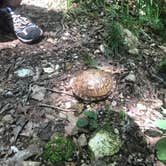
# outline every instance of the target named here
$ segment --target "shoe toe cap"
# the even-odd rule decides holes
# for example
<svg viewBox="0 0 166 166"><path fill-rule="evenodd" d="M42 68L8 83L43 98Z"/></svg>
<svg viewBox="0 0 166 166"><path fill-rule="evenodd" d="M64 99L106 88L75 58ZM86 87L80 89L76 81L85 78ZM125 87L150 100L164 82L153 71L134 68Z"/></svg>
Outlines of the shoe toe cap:
<svg viewBox="0 0 166 166"><path fill-rule="evenodd" d="M29 26L25 28L21 31L16 33L16 36L22 41L26 43L29 43L34 42L38 40L43 36L43 32L42 29L35 25L30 25L32 26Z"/></svg>

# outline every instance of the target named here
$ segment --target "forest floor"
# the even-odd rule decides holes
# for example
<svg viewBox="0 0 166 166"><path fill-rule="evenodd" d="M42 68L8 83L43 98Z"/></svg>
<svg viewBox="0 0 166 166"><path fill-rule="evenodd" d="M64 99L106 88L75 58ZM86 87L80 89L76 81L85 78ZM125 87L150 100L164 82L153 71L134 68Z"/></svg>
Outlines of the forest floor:
<svg viewBox="0 0 166 166"><path fill-rule="evenodd" d="M118 153L112 157L107 157L102 160L91 162L86 152L87 146L80 148L76 158L71 161L66 161L65 166L73 165L87 166L92 165L99 166L104 165L131 166L138 165L143 166L164 165L155 158L154 144L163 136L163 132L156 127L154 122L158 119L164 119L166 114L166 81L157 72L156 67L159 63L166 53L166 46L161 41L159 36L152 34L148 37L143 35L138 48L140 55L132 55L124 51L124 53L116 56L105 57L101 48L104 44L102 36L104 27L98 19L81 15L66 14L61 11L48 10L45 8L32 6L27 2L20 7L20 13L25 14L34 20L44 31L44 37L40 42L32 45L23 44L13 36L8 34L0 34L0 136L0 165L29 165L26 163L32 163L38 165L50 165L42 160L40 156L44 144L50 140L53 135L57 132L63 133L70 136L76 141L82 134L88 139L91 133L87 131L73 133L73 128L75 127L77 119L80 117L84 110L92 110L97 113L99 124L105 118L109 119L113 127L121 133L124 141L124 145ZM118 71L113 77L117 84L112 96L101 102L83 103L73 97L60 92L72 93L69 83L74 74L88 68L85 57L87 54L99 61L102 65L106 65ZM120 119L119 113L122 110L128 115ZM112 111L108 113L106 107L111 106ZM27 76L24 72L28 72Z"/></svg>

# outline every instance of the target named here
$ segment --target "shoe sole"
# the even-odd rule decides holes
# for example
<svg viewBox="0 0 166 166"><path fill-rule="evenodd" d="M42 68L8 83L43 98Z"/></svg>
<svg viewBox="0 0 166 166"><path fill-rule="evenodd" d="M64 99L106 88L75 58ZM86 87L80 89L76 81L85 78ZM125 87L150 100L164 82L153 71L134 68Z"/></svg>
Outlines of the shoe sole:
<svg viewBox="0 0 166 166"><path fill-rule="evenodd" d="M19 40L24 43L31 44L29 43L34 43L38 41L42 38L43 34L43 32L42 30L38 38L34 40L35 39L29 39L29 40L21 38L20 37L16 35Z"/></svg>

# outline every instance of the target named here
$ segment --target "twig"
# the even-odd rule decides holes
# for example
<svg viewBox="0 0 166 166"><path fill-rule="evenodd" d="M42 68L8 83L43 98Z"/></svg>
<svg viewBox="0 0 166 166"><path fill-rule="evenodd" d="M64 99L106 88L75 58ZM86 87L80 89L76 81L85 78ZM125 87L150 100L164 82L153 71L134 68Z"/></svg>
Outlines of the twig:
<svg viewBox="0 0 166 166"><path fill-rule="evenodd" d="M40 104L37 106L42 107L46 107L51 108L57 110L59 110L65 112L69 112L69 110L55 106L46 104Z"/></svg>
<svg viewBox="0 0 166 166"><path fill-rule="evenodd" d="M20 134L24 128L26 124L27 124L29 120L25 120L23 124L21 126L20 125L18 129L15 133L14 140L14 142L15 144Z"/></svg>
<svg viewBox="0 0 166 166"><path fill-rule="evenodd" d="M74 95L63 91L54 90L49 88L46 88L46 90L56 93L63 94L74 97Z"/></svg>

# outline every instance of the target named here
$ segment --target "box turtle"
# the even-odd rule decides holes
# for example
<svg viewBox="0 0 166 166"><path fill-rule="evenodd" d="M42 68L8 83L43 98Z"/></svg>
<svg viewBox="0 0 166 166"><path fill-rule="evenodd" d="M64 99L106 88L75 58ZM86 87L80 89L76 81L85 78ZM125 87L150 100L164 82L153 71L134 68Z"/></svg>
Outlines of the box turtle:
<svg viewBox="0 0 166 166"><path fill-rule="evenodd" d="M112 87L113 82L111 73L103 71L104 70L94 69L91 69L87 70L77 74L76 75L75 77L71 79L71 87L73 92L75 96L82 99L82 100L89 101L93 101L100 100L106 98L110 94Z"/></svg>

